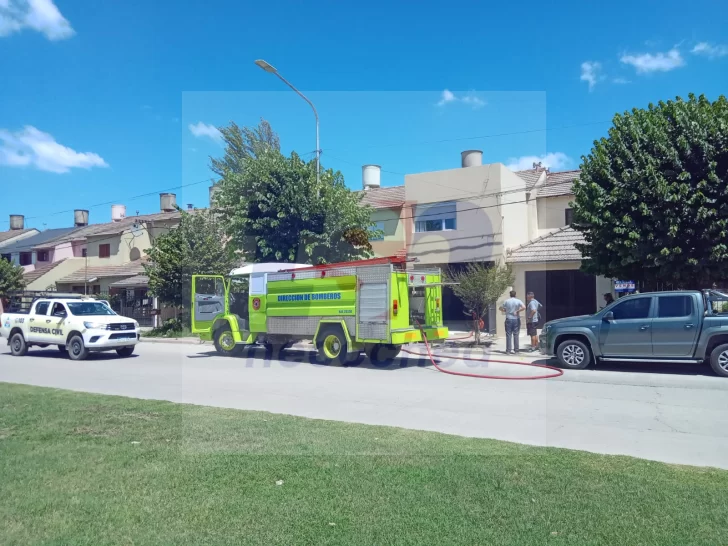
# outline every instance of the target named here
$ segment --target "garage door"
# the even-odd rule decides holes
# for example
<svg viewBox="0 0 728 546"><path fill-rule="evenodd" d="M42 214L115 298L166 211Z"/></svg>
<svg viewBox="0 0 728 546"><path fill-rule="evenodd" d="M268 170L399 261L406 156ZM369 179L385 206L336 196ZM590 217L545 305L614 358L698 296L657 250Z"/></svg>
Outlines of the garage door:
<svg viewBox="0 0 728 546"><path fill-rule="evenodd" d="M544 306L540 323L550 320L593 313L597 311L596 304L596 279L594 275L589 275L577 270L557 270L553 271L544 271L526 272L525 281L527 292L532 291L539 302Z"/></svg>

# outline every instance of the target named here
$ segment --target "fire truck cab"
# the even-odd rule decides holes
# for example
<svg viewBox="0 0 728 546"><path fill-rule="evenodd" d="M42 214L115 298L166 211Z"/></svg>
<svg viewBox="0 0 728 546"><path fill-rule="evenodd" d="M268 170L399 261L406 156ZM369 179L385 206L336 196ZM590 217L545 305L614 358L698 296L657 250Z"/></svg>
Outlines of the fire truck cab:
<svg viewBox="0 0 728 546"><path fill-rule="evenodd" d="M373 362L386 363L395 358L404 344L421 341L423 331L429 340L447 339L448 331L442 324L442 275L439 268L424 270L407 269L405 258L391 257L315 266L300 264L254 264L233 270L228 276L193 275L192 293L192 329L204 340L212 340L219 354L231 356L239 354L245 347L254 344L263 344L270 353L277 353L299 341L312 340L321 362L342 363L355 360L363 351Z"/></svg>

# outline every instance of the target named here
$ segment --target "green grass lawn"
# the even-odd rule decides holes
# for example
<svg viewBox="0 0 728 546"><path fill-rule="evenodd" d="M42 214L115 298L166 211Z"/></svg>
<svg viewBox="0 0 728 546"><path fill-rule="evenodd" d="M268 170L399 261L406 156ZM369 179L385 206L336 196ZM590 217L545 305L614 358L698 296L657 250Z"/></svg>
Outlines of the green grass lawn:
<svg viewBox="0 0 728 546"><path fill-rule="evenodd" d="M129 544L384 545L388 544L479 545L724 545L728 544L728 471L656 464L642 460L397 429L86 394L0 383L0 544Z"/></svg>

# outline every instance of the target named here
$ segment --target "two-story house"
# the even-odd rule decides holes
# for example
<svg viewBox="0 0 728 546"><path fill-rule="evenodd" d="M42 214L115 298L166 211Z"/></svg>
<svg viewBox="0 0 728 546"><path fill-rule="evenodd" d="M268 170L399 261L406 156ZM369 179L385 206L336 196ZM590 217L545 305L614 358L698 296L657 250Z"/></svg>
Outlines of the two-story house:
<svg viewBox="0 0 728 546"><path fill-rule="evenodd" d="M403 253L416 260L415 267L431 265L454 269L461 268L470 262L510 263L515 275L514 289L525 302L526 292L533 291L543 306L545 320L595 311L601 302L601 294L611 291L611 281L580 272L581 256L573 244L583 241L580 234L570 227L572 212L569 204L573 198L571 187L579 171L552 173L538 165L529 170L514 172L501 163L482 164L482 151L470 150L461 153L461 168L405 175L405 185L380 189L375 169L365 174L362 202L374 207L372 219L384 228L384 238L371 241L376 255ZM443 311L447 321L463 321L463 305L446 287L443 292ZM502 321L492 314L490 318L502 330Z"/></svg>

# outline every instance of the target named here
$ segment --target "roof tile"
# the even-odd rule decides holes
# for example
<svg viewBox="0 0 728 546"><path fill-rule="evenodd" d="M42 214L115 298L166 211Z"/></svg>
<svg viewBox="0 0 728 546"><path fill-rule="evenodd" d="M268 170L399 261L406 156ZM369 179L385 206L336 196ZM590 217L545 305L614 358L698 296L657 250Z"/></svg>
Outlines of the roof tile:
<svg viewBox="0 0 728 546"><path fill-rule="evenodd" d="M581 170L572 170L552 173L548 173L546 179L543 184L537 187L537 197L554 197L559 196L572 195L573 191L572 187L575 181L579 176Z"/></svg>
<svg viewBox="0 0 728 546"><path fill-rule="evenodd" d="M369 205L376 209L387 208L395 208L402 207L405 202L405 185L398 186L375 188L359 192L362 196L361 205Z"/></svg>
<svg viewBox="0 0 728 546"><path fill-rule="evenodd" d="M507 263L531 263L573 261L581 261L582 255L574 245L584 243L583 235L570 226L566 226L508 251Z"/></svg>
<svg viewBox="0 0 728 546"><path fill-rule="evenodd" d="M80 269L57 281L57 283L64 284L74 283L78 282L83 283L95 278L131 277L143 274L144 270L143 266L144 260L139 260L127 263L122 265L111 266L96 266L87 268L81 267Z"/></svg>

